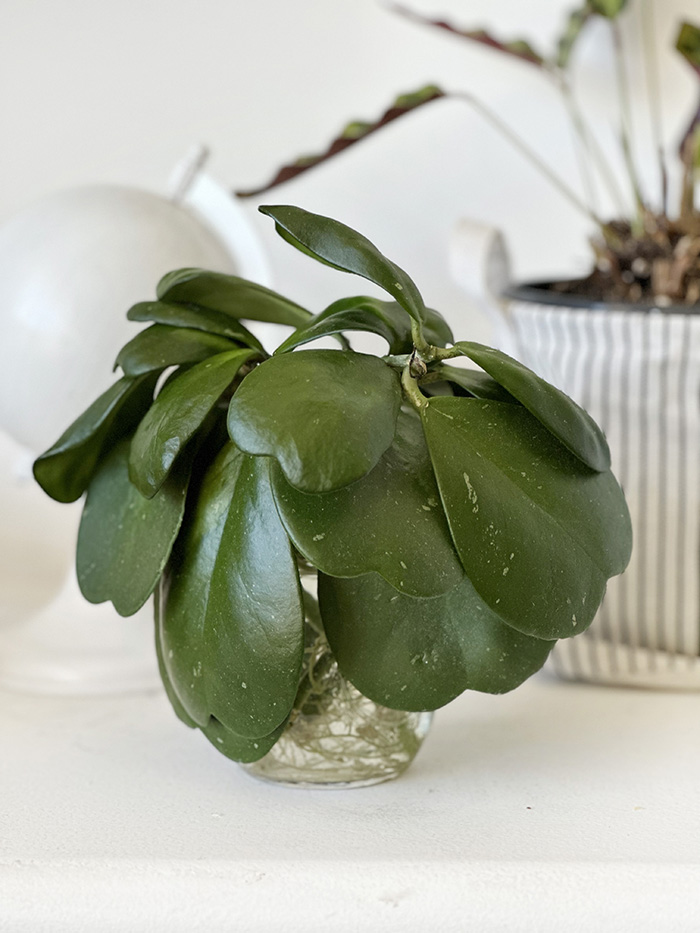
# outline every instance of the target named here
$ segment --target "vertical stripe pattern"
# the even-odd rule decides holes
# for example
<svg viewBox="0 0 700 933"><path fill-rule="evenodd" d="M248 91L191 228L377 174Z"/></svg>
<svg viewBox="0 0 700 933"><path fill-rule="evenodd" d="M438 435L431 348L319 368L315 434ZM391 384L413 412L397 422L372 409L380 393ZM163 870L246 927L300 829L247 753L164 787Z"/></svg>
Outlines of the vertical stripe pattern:
<svg viewBox="0 0 700 933"><path fill-rule="evenodd" d="M629 569L621 576L610 581L602 607L588 632L559 642L552 656L553 667L565 678L663 688L700 689L700 316L657 311L612 311L576 309L517 300L509 303L507 322L501 321L496 343L586 407L606 433L612 453L614 471L625 492L633 523L634 545Z"/></svg>

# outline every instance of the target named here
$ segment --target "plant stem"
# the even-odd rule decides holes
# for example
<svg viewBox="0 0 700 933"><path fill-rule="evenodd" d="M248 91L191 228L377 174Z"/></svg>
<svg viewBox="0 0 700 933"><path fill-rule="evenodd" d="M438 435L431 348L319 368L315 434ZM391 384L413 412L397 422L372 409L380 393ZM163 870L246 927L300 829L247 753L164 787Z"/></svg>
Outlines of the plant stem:
<svg viewBox="0 0 700 933"><path fill-rule="evenodd" d="M467 92L450 92L448 96L463 100L469 104L488 122L504 136L524 155L575 208L602 229L603 222L576 194L539 156L527 143L504 122L493 111L477 98Z"/></svg>
<svg viewBox="0 0 700 933"><path fill-rule="evenodd" d="M420 391L417 380L412 377L410 373L410 367L406 366L402 372L401 380L404 391L409 401L416 410L420 411L428 406L428 400Z"/></svg>
<svg viewBox="0 0 700 933"><path fill-rule="evenodd" d="M632 151L630 135L632 122L629 88L625 64L623 43L621 30L617 19L609 20L612 33L620 110L620 136L623 153L636 205L636 217L633 221L633 229L638 234L644 230L643 219L645 207L638 175Z"/></svg>
<svg viewBox="0 0 700 933"><path fill-rule="evenodd" d="M661 213L666 216L668 207L668 174L663 144L663 125L661 111L659 71L655 40L655 29L653 0L644 0L644 6L640 8L641 19L645 56L645 66L652 131L654 146L657 154L660 177Z"/></svg>
<svg viewBox="0 0 700 933"><path fill-rule="evenodd" d="M423 332L423 328L421 323L413 318L411 318L411 332L414 346L421 356L429 351L430 347L425 338Z"/></svg>

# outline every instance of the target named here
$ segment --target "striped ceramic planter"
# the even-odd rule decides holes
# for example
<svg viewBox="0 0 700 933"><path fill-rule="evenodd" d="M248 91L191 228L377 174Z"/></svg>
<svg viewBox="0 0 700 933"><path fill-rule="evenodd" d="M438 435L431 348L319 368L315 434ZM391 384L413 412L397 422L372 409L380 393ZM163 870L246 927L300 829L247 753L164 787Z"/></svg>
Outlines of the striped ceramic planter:
<svg viewBox="0 0 700 933"><path fill-rule="evenodd" d="M634 528L634 548L628 571L611 581L599 613L588 631L558 644L553 654L554 667L563 677L601 682L657 687L700 688L700 315L680 306L667 309L598 305L533 287L507 289L498 325L496 343L568 394L591 413L605 431L611 447L614 471L625 490Z"/></svg>

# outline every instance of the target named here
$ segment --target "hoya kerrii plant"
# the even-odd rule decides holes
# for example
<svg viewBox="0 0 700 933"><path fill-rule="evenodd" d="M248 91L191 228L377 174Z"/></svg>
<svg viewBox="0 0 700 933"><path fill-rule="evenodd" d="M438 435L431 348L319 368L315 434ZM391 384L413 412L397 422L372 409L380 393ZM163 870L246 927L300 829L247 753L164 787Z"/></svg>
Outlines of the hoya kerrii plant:
<svg viewBox="0 0 700 933"><path fill-rule="evenodd" d="M137 304L128 311L130 320L152 322L119 351L116 362L123 375L34 464L35 477L51 498L70 503L87 491L77 545L77 572L83 595L94 604L110 600L122 616L136 612L155 591L157 649L163 682L176 714L232 759L248 763L265 756L305 708L318 685L320 652L362 696L389 710L424 711L442 707L467 689L499 694L514 689L543 665L556 639L577 635L591 623L609 577L624 571L631 550L631 530L623 493L611 472L607 442L592 419L565 395L501 352L454 337L442 316L426 306L413 280L361 235L340 222L290 206L262 207L284 240L323 264L366 278L387 292L390 300L345 296L314 316L294 302L248 280L197 269L176 270L160 280L156 300ZM293 332L269 356L243 320L292 325ZM348 335L360 330L378 335L387 343L385 356L353 351ZM299 583L312 570L318 575L317 602ZM339 342L333 349L308 346L329 335ZM464 369L449 362L462 356L480 368Z"/></svg>

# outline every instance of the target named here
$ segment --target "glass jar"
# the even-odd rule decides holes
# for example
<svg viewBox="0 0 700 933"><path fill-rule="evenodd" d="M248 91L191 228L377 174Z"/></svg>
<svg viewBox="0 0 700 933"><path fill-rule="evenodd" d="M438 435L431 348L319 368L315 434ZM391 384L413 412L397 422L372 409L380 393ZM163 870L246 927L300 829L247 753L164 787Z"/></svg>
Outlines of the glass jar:
<svg viewBox="0 0 700 933"><path fill-rule="evenodd" d="M262 780L296 787L343 788L367 786L396 778L406 770L416 755L430 727L433 713L397 711L381 706L361 694L341 673L324 635L317 599L317 575L315 569L300 559L299 564L305 612L305 651L302 677L294 708L284 732L270 751L258 761L242 765L247 773Z"/></svg>

